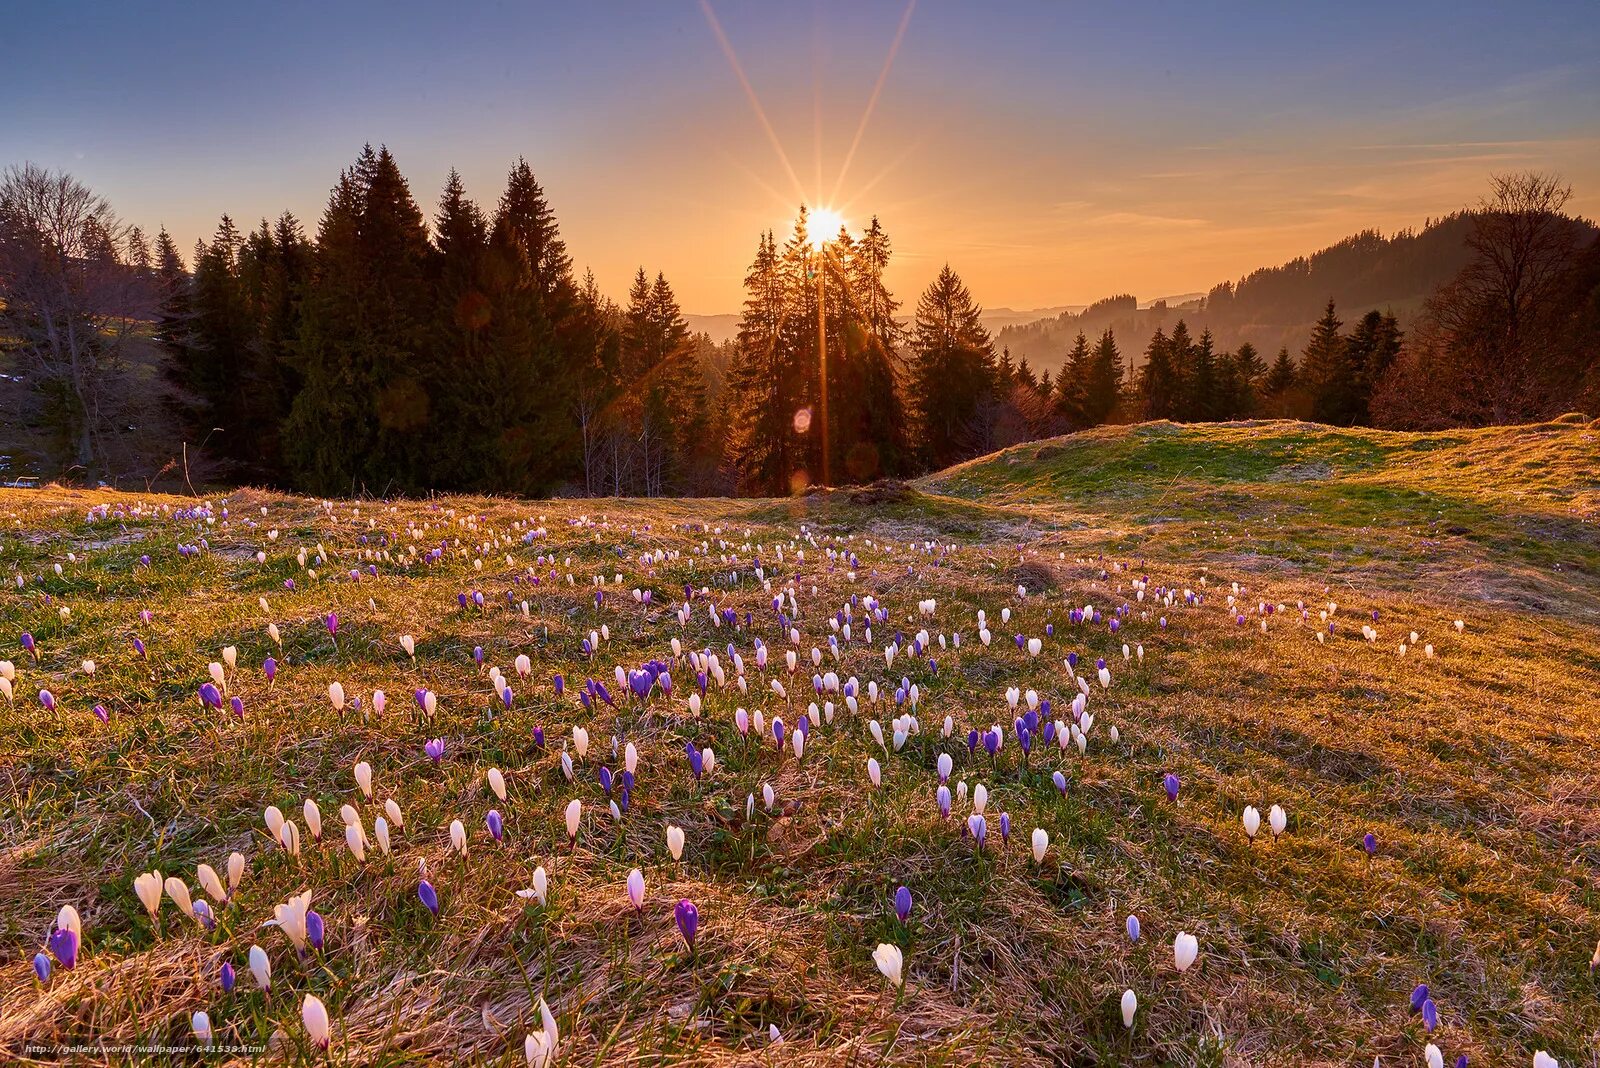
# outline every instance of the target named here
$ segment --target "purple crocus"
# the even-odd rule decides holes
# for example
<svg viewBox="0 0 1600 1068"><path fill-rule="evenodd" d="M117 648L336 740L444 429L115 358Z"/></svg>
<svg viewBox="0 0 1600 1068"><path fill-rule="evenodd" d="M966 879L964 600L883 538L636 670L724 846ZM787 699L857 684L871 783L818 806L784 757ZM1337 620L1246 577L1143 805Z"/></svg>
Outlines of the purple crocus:
<svg viewBox="0 0 1600 1068"><path fill-rule="evenodd" d="M321 951L324 946L326 929L324 918L317 911L311 910L306 913L305 924L308 943L317 951Z"/></svg>
<svg viewBox="0 0 1600 1068"><path fill-rule="evenodd" d="M1375 835L1371 832L1367 832L1364 836L1362 842L1363 847L1370 859L1376 852L1378 845Z"/></svg>
<svg viewBox="0 0 1600 1068"><path fill-rule="evenodd" d="M244 705L241 697L236 695L230 698L230 707L234 716L240 720L244 720Z"/></svg>
<svg viewBox="0 0 1600 1068"><path fill-rule="evenodd" d="M497 843L501 843L503 839L503 821L500 813L496 810L491 809L486 816L486 825L491 835Z"/></svg>
<svg viewBox="0 0 1600 1068"><path fill-rule="evenodd" d="M1068 786L1066 777L1060 770L1053 772L1052 779L1055 786L1064 798L1066 794Z"/></svg>
<svg viewBox="0 0 1600 1068"><path fill-rule="evenodd" d="M324 618L324 622L327 630L331 637L336 637L339 624L338 614L330 610Z"/></svg>
<svg viewBox="0 0 1600 1068"><path fill-rule="evenodd" d="M226 994L232 992L236 979L235 971L230 962L224 960L219 971L219 980L222 991Z"/></svg>
<svg viewBox="0 0 1600 1068"><path fill-rule="evenodd" d="M440 738L434 738L426 742L424 748L425 755L436 765L440 762L445 751L445 742Z"/></svg>
<svg viewBox="0 0 1600 1068"><path fill-rule="evenodd" d="M986 751L993 759L996 755L1001 745L1001 737L997 729L992 729L983 733L982 741Z"/></svg>
<svg viewBox="0 0 1600 1068"><path fill-rule="evenodd" d="M775 717L772 724L772 732L778 747L781 750L784 740L785 729L781 717Z"/></svg>
<svg viewBox="0 0 1600 1068"><path fill-rule="evenodd" d="M1136 915L1130 914L1127 918L1125 926L1127 934L1131 942L1137 943L1140 937L1141 927L1139 919Z"/></svg>
<svg viewBox="0 0 1600 1068"><path fill-rule="evenodd" d="M108 723L109 715L104 705L98 703L93 707L92 711L96 718L103 724Z"/></svg>
<svg viewBox="0 0 1600 1068"><path fill-rule="evenodd" d="M565 680L563 675L559 673L554 676L553 680L554 690L557 697L561 697L564 693L565 689Z"/></svg>
<svg viewBox="0 0 1600 1068"><path fill-rule="evenodd" d="M132 644L137 656L143 659L147 659L147 650L145 644L138 636L132 637Z"/></svg>
<svg viewBox="0 0 1600 1068"><path fill-rule="evenodd" d="M1170 802L1176 802L1181 784L1177 775L1169 772L1164 777L1163 782L1165 791L1168 797Z"/></svg>
<svg viewBox="0 0 1600 1068"><path fill-rule="evenodd" d="M601 766L598 770L597 775L599 783L605 793L609 796L612 792L613 780L613 775L609 767Z"/></svg>
<svg viewBox="0 0 1600 1068"><path fill-rule="evenodd" d="M278 668L278 664L275 658L269 657L263 663L263 671L270 686L274 683Z"/></svg>
<svg viewBox="0 0 1600 1068"><path fill-rule="evenodd" d="M40 984L48 983L51 973L51 966L49 958L44 952L35 953L32 964L36 978Z"/></svg>
<svg viewBox="0 0 1600 1068"><path fill-rule="evenodd" d="M999 826L1003 844L1008 843L1011 824L1010 818L1008 812L1002 812L999 817Z"/></svg>
<svg viewBox="0 0 1600 1068"><path fill-rule="evenodd" d="M48 711L54 712L57 706L57 702L53 694L47 689L40 689L38 696L40 705Z"/></svg>
<svg viewBox="0 0 1600 1068"><path fill-rule="evenodd" d="M896 916L902 924L907 921L912 911L913 901L911 892L907 886L901 884L894 893L893 904Z"/></svg>
<svg viewBox="0 0 1600 1068"><path fill-rule="evenodd" d="M75 969L80 945L78 933L70 928L58 928L49 935L48 945L51 952L62 966L69 970Z"/></svg>
<svg viewBox="0 0 1600 1068"><path fill-rule="evenodd" d="M1424 1003L1430 1000L1430 991L1427 983L1419 983L1412 991L1410 997L1410 1012L1415 1013L1421 1011Z"/></svg>
<svg viewBox="0 0 1600 1068"><path fill-rule="evenodd" d="M198 697L204 706L220 710L223 704L221 693L213 683L207 681L199 688Z"/></svg>
<svg viewBox="0 0 1600 1068"><path fill-rule="evenodd" d="M37 660L38 654L35 640L32 634L28 632L24 632L21 636L21 644L23 648Z"/></svg>
<svg viewBox="0 0 1600 1068"><path fill-rule="evenodd" d="M680 899L674 910L674 917L691 955L694 953L696 936L698 931L699 919L698 909L694 903L687 899Z"/></svg>
<svg viewBox="0 0 1600 1068"><path fill-rule="evenodd" d="M1430 1034L1437 1028L1439 1020L1436 1004L1430 996L1423 1003L1420 1010L1425 1030Z"/></svg>
<svg viewBox="0 0 1600 1068"><path fill-rule="evenodd" d="M418 898L436 919L439 915L440 907L437 892L431 883L424 879L418 884Z"/></svg>

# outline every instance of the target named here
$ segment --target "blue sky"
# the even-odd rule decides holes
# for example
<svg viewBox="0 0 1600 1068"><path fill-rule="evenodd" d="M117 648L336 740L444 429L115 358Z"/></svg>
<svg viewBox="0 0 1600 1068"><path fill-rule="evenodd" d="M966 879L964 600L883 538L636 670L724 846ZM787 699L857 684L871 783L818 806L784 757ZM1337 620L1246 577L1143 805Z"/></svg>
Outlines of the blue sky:
<svg viewBox="0 0 1600 1068"><path fill-rule="evenodd" d="M27 160L71 170L109 196L124 216L151 229L165 223L186 249L227 211L244 224L291 209L313 229L330 185L366 141L388 143L430 215L449 166L460 168L474 197L492 204L512 160L525 154L548 190L576 260L619 296L636 265L666 272L691 312L732 311L760 229L784 224L799 199L839 206L853 225L878 212L897 245L893 283L908 300L948 259L988 306L1078 303L1123 290L1147 297L1187 291L1318 248L1358 228L1414 225L1472 202L1495 169L1557 169L1574 184L1578 211L1600 213L1600 3L1094 5L951 3L823 3L710 5L774 133L765 132L699 1L635 4L34 4L6 19L11 46L0 69L0 164ZM861 123L901 24L905 30L868 122Z"/></svg>

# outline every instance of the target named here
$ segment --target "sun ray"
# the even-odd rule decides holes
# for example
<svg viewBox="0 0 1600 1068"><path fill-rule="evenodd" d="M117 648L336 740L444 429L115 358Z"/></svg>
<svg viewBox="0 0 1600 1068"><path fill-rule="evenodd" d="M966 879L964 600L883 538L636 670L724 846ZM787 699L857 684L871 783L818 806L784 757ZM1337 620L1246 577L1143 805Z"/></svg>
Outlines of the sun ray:
<svg viewBox="0 0 1600 1068"><path fill-rule="evenodd" d="M764 110L708 0L700 0L700 6L717 41L740 83L749 102L795 188L797 196L801 201L805 200L804 189L784 150L781 142L766 115Z"/></svg>
<svg viewBox="0 0 1600 1068"><path fill-rule="evenodd" d="M840 171L831 199L836 200L874 110L907 29L916 5L916 0L908 0L891 45Z"/></svg>

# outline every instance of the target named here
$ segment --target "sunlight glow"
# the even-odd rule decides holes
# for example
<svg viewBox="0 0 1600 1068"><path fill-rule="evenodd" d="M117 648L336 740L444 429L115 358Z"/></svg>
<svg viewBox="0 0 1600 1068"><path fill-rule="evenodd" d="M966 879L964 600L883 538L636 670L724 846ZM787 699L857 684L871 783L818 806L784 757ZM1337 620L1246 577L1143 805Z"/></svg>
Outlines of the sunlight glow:
<svg viewBox="0 0 1600 1068"><path fill-rule="evenodd" d="M843 217L835 210L824 208L818 208L811 213L809 237L812 248L818 252L829 242L835 239L845 224Z"/></svg>

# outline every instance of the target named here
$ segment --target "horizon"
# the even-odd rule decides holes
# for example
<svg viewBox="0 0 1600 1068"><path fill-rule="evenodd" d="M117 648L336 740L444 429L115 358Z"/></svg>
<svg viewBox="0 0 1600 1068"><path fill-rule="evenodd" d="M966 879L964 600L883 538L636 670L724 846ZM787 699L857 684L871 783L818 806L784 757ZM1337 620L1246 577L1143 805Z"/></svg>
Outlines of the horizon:
<svg viewBox="0 0 1600 1068"><path fill-rule="evenodd" d="M165 224L186 256L226 212L245 230L288 209L313 233L331 185L366 142L391 148L430 222L449 167L458 167L474 200L492 208L512 161L525 155L548 194L579 273L592 267L603 292L621 298L636 267L664 272L693 316L737 314L744 275L763 229L784 231L801 201L840 209L853 232L876 213L896 246L890 288L909 300L949 261L985 308L1027 310L1086 304L1123 291L1143 301L1196 291L1321 249L1357 231L1412 229L1477 202L1492 171L1557 171L1574 187L1573 212L1600 215L1600 71L1585 59L1600 47L1600 20L1588 4L1544 3L1533 17L1482 6L1261 12L1244 27L1179 23L1156 8L1122 12L1089 25L1059 10L980 11L914 0L853 9L826 3L778 13L696 3L463 15L441 26L415 5L381 10L385 33L372 36L372 7L243 15L185 8L29 11L17 31L47 42L70 29L82 42L71 54L34 48L0 77L19 118L0 137L0 158L69 171L108 197L121 216L151 232ZM175 100L167 71L199 84ZM307 30L285 46L284 24Z"/></svg>

